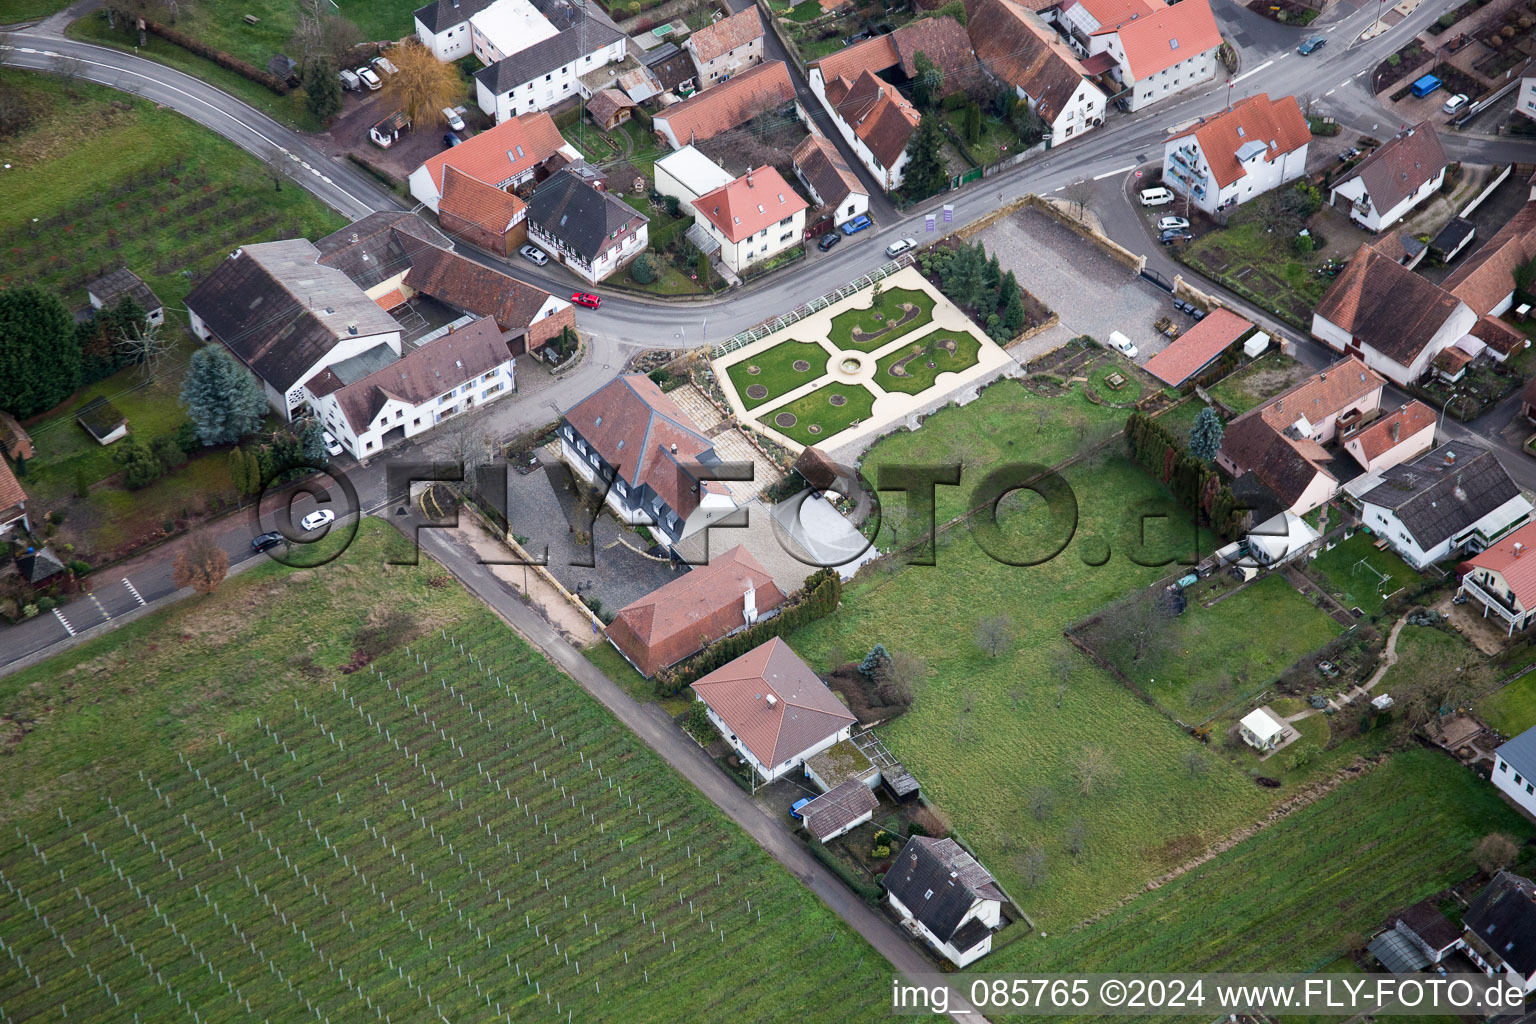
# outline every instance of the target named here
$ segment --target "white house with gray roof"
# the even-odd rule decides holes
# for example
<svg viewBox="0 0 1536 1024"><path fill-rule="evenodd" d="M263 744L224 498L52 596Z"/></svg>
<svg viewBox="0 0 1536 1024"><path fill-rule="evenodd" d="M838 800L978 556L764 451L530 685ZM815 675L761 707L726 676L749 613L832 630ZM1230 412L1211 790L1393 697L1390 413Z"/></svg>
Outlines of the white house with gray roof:
<svg viewBox="0 0 1536 1024"><path fill-rule="evenodd" d="M1490 777L1494 785L1530 815L1536 818L1536 726L1520 734L1497 748L1494 753L1494 768Z"/></svg>
<svg viewBox="0 0 1536 1024"><path fill-rule="evenodd" d="M501 0L475 17L472 27L481 22L493 28L492 16L504 5L517 4L517 18L531 11L537 18L538 31L491 31L475 49L487 66L475 75L477 104L499 123L519 115L549 108L575 96L589 96L592 92L581 79L606 66L623 62L627 54L627 38L595 3L579 7L568 0Z"/></svg>
<svg viewBox="0 0 1536 1024"><path fill-rule="evenodd" d="M991 951L992 934L1002 926L1001 907L1006 896L988 871L952 838L910 837L884 878L888 901L908 931L924 940L957 967L963 968Z"/></svg>
<svg viewBox="0 0 1536 1024"><path fill-rule="evenodd" d="M595 283L604 279L642 253L648 246L648 218L611 193L599 189L568 170L562 170L540 185L531 198L528 207L528 228L530 240L550 251L557 259L586 280Z"/></svg>

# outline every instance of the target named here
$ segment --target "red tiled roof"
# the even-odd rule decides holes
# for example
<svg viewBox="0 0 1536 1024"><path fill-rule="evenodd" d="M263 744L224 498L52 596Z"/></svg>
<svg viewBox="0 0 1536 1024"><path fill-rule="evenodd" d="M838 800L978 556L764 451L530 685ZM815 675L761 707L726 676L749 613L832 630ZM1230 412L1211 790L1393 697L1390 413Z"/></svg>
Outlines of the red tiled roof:
<svg viewBox="0 0 1536 1024"><path fill-rule="evenodd" d="M515 331L528 328L551 297L549 292L518 280L498 270L454 253L432 247L425 247L416 256L404 279L407 287L478 316L493 316L503 331Z"/></svg>
<svg viewBox="0 0 1536 1024"><path fill-rule="evenodd" d="M923 53L943 74L946 93L962 88L975 79L979 70L968 29L950 16L918 19L897 29L890 35L897 51L903 73L909 78L916 78L916 54Z"/></svg>
<svg viewBox="0 0 1536 1024"><path fill-rule="evenodd" d="M1349 438L1348 444L1359 446L1363 463L1369 463L1429 427L1434 427L1437 415L1435 410L1415 398L1390 414L1381 418Z"/></svg>
<svg viewBox="0 0 1536 1024"><path fill-rule="evenodd" d="M607 629L607 635L647 677L678 662L744 624L744 596L749 589L754 590L754 606L760 615L780 606L786 597L761 565L743 546L737 546L621 609Z"/></svg>
<svg viewBox="0 0 1536 1024"><path fill-rule="evenodd" d="M1506 356L1524 348L1527 343L1527 338L1501 319L1484 314L1470 330L1472 335Z"/></svg>
<svg viewBox="0 0 1536 1024"><path fill-rule="evenodd" d="M765 111L793 100L796 94L784 61L766 61L753 68L656 114L654 120L657 126L666 124L679 146L708 139L722 132L736 127Z"/></svg>
<svg viewBox="0 0 1536 1024"><path fill-rule="evenodd" d="M1224 308L1217 308L1145 364L1144 369L1176 388L1217 358L1243 334L1254 327L1253 323Z"/></svg>
<svg viewBox="0 0 1536 1024"><path fill-rule="evenodd" d="M757 9L750 6L738 12L693 33L686 42L700 61L708 61L762 37L765 31Z"/></svg>
<svg viewBox="0 0 1536 1024"><path fill-rule="evenodd" d="M566 143L548 112L541 111L510 119L430 158L423 163L440 195L443 188L443 167L451 164L470 177L494 186L503 186L552 155Z"/></svg>
<svg viewBox="0 0 1536 1024"><path fill-rule="evenodd" d="M809 204L791 187L774 167L766 166L754 171L750 170L741 177L703 195L691 205L734 244L800 211L807 209Z"/></svg>
<svg viewBox="0 0 1536 1024"><path fill-rule="evenodd" d="M774 769L822 743L855 722L855 718L783 639L777 637L692 683L695 691L764 767Z"/></svg>
<svg viewBox="0 0 1536 1024"><path fill-rule="evenodd" d="M1247 143L1257 141L1265 145L1264 161L1271 162L1306 145L1310 140L1310 128L1294 96L1286 96L1272 102L1266 94L1259 94L1240 101L1231 109L1204 119L1194 127L1170 137L1170 141L1193 135L1219 186L1224 188L1245 176L1236 152ZM1180 8L1197 0L1184 0Z"/></svg>
<svg viewBox="0 0 1536 1024"><path fill-rule="evenodd" d="M1040 116L1048 123L1053 124L1089 72L1060 37L1027 7L1009 0L972 0L967 6L967 28L974 41L976 54L991 71L1038 102Z"/></svg>
<svg viewBox="0 0 1536 1024"><path fill-rule="evenodd" d="M1072 6L1080 6L1101 25L1099 32L1113 31L1115 26L1150 15L1166 6L1161 0L1074 0L1074 2L1063 3L1062 7L1066 9Z"/></svg>
<svg viewBox="0 0 1536 1024"><path fill-rule="evenodd" d="M0 513L7 512L12 509L24 505L27 495L4 459L0 457Z"/></svg>
<svg viewBox="0 0 1536 1024"><path fill-rule="evenodd" d="M1536 200L1528 202L1491 238L1444 281L1444 287L1481 316L1488 313L1514 290L1514 273L1521 266L1536 257Z"/></svg>
<svg viewBox="0 0 1536 1024"><path fill-rule="evenodd" d="M1529 609L1536 606L1536 551L1536 523L1528 523L1468 560L1472 566L1498 572L1523 608Z"/></svg>
<svg viewBox="0 0 1536 1024"><path fill-rule="evenodd" d="M867 195L863 186L833 142L818 132L812 132L794 149L791 160L795 168L806 180L823 205L836 208L847 195Z"/></svg>
<svg viewBox="0 0 1536 1024"><path fill-rule="evenodd" d="M1362 345L1366 345L1403 366L1411 366L1454 312L1459 304L1456 296L1409 270L1369 244L1362 244L1316 307L1315 314L1349 334Z"/></svg>
<svg viewBox="0 0 1536 1024"><path fill-rule="evenodd" d="M821 69L824 85L840 77L852 80L865 71L878 73L897 66L901 59L892 35L886 34L861 41L808 64Z"/></svg>
<svg viewBox="0 0 1536 1024"><path fill-rule="evenodd" d="M498 235L502 234L525 215L525 205L522 199L511 193L471 177L450 164L444 171L439 208L439 214L456 217Z"/></svg>
<svg viewBox="0 0 1536 1024"><path fill-rule="evenodd" d="M1468 365L1472 360L1472 356L1463 350L1454 346L1450 346L1437 354L1432 361L1433 365L1448 374L1453 375Z"/></svg>
<svg viewBox="0 0 1536 1024"><path fill-rule="evenodd" d="M395 288L384 294L377 297L374 301L382 310L391 311L405 304L407 300L399 288Z"/></svg>
<svg viewBox="0 0 1536 1024"><path fill-rule="evenodd" d="M1138 80L1147 78L1181 61L1219 47L1223 41L1207 0L1182 0L1176 4L1121 24L1117 30L1131 73Z"/></svg>
<svg viewBox="0 0 1536 1024"><path fill-rule="evenodd" d="M899 160L919 122L920 116L915 107L892 86L873 73L864 70L854 81L839 77L827 86L826 95L833 108L870 150L883 167L892 167Z"/></svg>

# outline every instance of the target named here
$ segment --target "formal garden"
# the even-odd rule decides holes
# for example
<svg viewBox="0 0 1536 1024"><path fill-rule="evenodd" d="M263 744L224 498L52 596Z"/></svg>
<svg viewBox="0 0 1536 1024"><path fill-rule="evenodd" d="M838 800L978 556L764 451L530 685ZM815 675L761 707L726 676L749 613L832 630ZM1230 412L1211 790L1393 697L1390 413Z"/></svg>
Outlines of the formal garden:
<svg viewBox="0 0 1536 1024"><path fill-rule="evenodd" d="M828 340L838 349L871 352L929 323L933 318L934 299L930 295L917 289L893 288L874 294L870 306L860 309L849 309L833 317L827 333Z"/></svg>
<svg viewBox="0 0 1536 1024"><path fill-rule="evenodd" d="M746 409L750 410L784 395L825 375L829 353L822 346L813 342L787 340L748 360L739 361L728 368L728 375Z"/></svg>
<svg viewBox="0 0 1536 1024"><path fill-rule="evenodd" d="M782 434L806 446L836 435L869 416L875 401L875 395L861 384L836 382L828 384L777 408L769 416L768 422Z"/></svg>
<svg viewBox="0 0 1536 1024"><path fill-rule="evenodd" d="M936 329L928 334L901 346L879 359L877 381L884 390L918 394L933 386L939 374L964 370L976 364L981 342L973 335Z"/></svg>

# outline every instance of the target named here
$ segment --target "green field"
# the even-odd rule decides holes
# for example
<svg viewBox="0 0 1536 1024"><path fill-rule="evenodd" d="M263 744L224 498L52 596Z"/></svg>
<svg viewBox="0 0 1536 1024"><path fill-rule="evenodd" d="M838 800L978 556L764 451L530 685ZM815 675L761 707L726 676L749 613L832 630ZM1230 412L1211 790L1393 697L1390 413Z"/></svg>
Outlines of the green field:
<svg viewBox="0 0 1536 1024"><path fill-rule="evenodd" d="M1478 715L1487 725L1508 737L1513 737L1536 725L1536 673L1530 673L1482 698L1476 709Z"/></svg>
<svg viewBox="0 0 1536 1024"><path fill-rule="evenodd" d="M67 0L0 0L0 24L12 24L47 16L68 6Z"/></svg>
<svg viewBox="0 0 1536 1024"><path fill-rule="evenodd" d="M1343 628L1293 588L1283 575L1269 575L1206 609L1195 597L1177 618L1155 608L1142 610L1147 628L1140 645L1125 643L1126 623L1136 614L1117 604L1094 626L1085 628L1084 635L1104 659L1115 666L1177 719L1195 725L1260 693L1295 662L1337 637ZM1283 629L1265 630L1261 639L1255 636L1255 623L1285 624ZM1134 603L1145 604L1150 597Z"/></svg>
<svg viewBox="0 0 1536 1024"><path fill-rule="evenodd" d="M843 350L873 351L931 322L934 300L927 292L916 289L885 289L869 307L848 309L832 317L827 336L835 348ZM914 306L917 313L897 327L893 325L910 313L903 306ZM855 331L862 333L855 339Z"/></svg>
<svg viewBox="0 0 1536 1024"><path fill-rule="evenodd" d="M1071 466L1063 474L1076 494L1079 524L1071 544L1056 558L1028 569L1002 564L988 556L964 526L945 532L933 566L911 565L854 582L846 588L837 614L798 630L788 640L818 670L862 657L876 642L925 658L930 670L911 711L880 729L882 737L1041 929L1053 934L1114 903L1145 879L1177 866L1235 828L1258 817L1276 798L1077 654L1060 634L1064 627L1165 572L1136 564L1127 557L1141 524L1126 510L1159 508L1173 519L1148 524L1148 554L1171 555L1181 539L1171 523L1186 521L1154 481L1126 458L1114 455ZM1013 551L1038 555L1052 546L1036 504L1017 511L1005 510L996 540ZM1012 645L995 659L972 641L980 621L1001 614L1012 619ZM892 442L883 442L866 457L865 471L904 456ZM1045 878L1031 889L1022 862L1032 848L1043 856ZM953 438L960 430L928 423L919 433ZM1067 839L1081 827L1083 846L1074 856ZM1050 804L1041 817L1030 806L1038 793ZM1098 751L1096 772L1084 772L1088 751Z"/></svg>
<svg viewBox="0 0 1536 1024"><path fill-rule="evenodd" d="M876 381L885 390L917 395L933 386L939 373L958 372L976 365L981 345L976 337L967 332L956 332L937 329L886 355L879 360ZM904 360L903 375L894 374L895 365Z"/></svg>
<svg viewBox="0 0 1536 1024"><path fill-rule="evenodd" d="M1422 578L1391 549L1377 551L1374 545L1377 537L1359 531L1330 550L1320 552L1315 560L1306 564L1313 579L1323 581L1330 593L1347 608L1358 607L1372 619L1381 617L1387 596L1404 587L1418 582Z"/></svg>
<svg viewBox="0 0 1536 1024"><path fill-rule="evenodd" d="M728 376L744 408L750 410L784 395L825 375L829 356L826 350L816 343L787 339L762 352L733 364L727 368ZM759 397L750 397L747 389L755 385L763 387L767 393ZM808 365L804 370L794 368L797 361Z"/></svg>
<svg viewBox="0 0 1536 1024"><path fill-rule="evenodd" d="M1211 395L1238 414L1248 411L1306 377L1307 367L1276 349L1272 349L1244 367L1220 381L1209 389Z"/></svg>
<svg viewBox="0 0 1536 1024"><path fill-rule="evenodd" d="M25 713L36 728L9 747L0 856L9 885L0 923L15 969L0 976L0 1000L10 1018L120 1019L123 996L144 1019L369 1020L608 1020L880 1020L888 966L816 899L592 700L433 566L384 567L383 555L406 544L389 526L371 519L341 562L299 572L266 562L207 598L189 600L0 682L7 714Z"/></svg>
<svg viewBox="0 0 1536 1024"><path fill-rule="evenodd" d="M1376 929L1384 917L1477 872L1470 853L1485 834L1502 831L1524 840L1533 830L1484 780L1437 752L1415 749L1400 753L1364 777L1343 783L1337 790L1183 876L1138 898L1091 926L1009 946L987 969L1029 968L1086 971L1158 970L1163 971L1257 970L1300 971L1318 970Z"/></svg>
<svg viewBox="0 0 1536 1024"><path fill-rule="evenodd" d="M13 165L0 181L0 250L7 254L0 287L28 282L58 291L69 305L85 304L84 282L124 264L144 278L166 305L173 330L183 300L199 278L242 244L297 236L316 237L344 226L345 221L293 182L276 191L262 164L230 143L180 115L107 88L75 82L73 98L65 84L45 75L6 70L0 74L37 112L31 126L7 141L6 160Z"/></svg>
<svg viewBox="0 0 1536 1024"><path fill-rule="evenodd" d="M861 384L830 383L775 409L765 416L765 422L784 435L807 446L828 441L858 420L866 418L871 412L875 399L874 394ZM843 405L833 404L833 398L843 398ZM779 417L787 417L782 424Z"/></svg>

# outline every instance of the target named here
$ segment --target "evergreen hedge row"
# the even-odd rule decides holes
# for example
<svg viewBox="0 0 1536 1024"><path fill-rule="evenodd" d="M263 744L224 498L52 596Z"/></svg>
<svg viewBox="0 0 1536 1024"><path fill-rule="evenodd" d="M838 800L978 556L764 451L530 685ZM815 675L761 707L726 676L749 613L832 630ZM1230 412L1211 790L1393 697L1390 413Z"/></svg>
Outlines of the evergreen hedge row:
<svg viewBox="0 0 1536 1024"><path fill-rule="evenodd" d="M1223 539L1232 540L1246 532L1248 518L1230 489L1211 466L1190 455L1167 428L1142 413L1134 412L1127 419L1125 434L1131 455L1171 491L1176 500Z"/></svg>

